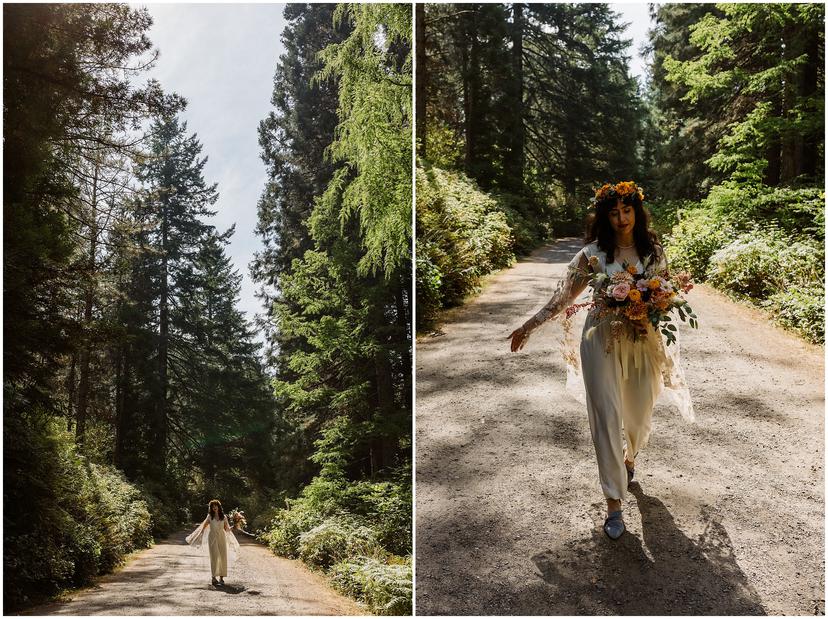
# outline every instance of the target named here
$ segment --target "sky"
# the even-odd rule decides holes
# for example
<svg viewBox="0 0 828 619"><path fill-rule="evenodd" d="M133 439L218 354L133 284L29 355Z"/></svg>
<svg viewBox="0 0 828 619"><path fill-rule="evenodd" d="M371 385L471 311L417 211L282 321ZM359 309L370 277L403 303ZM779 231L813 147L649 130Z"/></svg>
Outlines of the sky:
<svg viewBox="0 0 828 619"><path fill-rule="evenodd" d="M270 99L277 61L283 50L280 37L285 26L283 4L132 4L149 10L154 22L148 36L161 54L149 77L157 78L166 92L175 92L187 99L188 105L180 117L187 122L189 134L196 133L203 147L202 155L209 157L203 173L207 184L218 183L219 199L213 208L218 212L210 222L222 232L236 223L236 231L227 250L243 280L239 307L251 321L254 314L263 312L261 304L254 296L255 286L250 277L248 266L261 243L254 232L257 220L257 204L266 180L265 167L259 156L257 125L271 109Z"/></svg>
<svg viewBox="0 0 828 619"><path fill-rule="evenodd" d="M628 51L630 58L630 70L633 75L639 77L639 81L644 85L646 70L645 60L639 53L641 45L647 41L647 30L651 26L647 3L610 3L609 6L612 10L621 15L621 22L629 24L624 34L624 38L633 39L632 44Z"/></svg>
<svg viewBox="0 0 828 619"><path fill-rule="evenodd" d="M235 223L236 230L227 251L243 279L239 308L251 319L263 310L254 293L256 287L250 278L248 265L261 244L254 231L257 219L257 202L266 181L265 167L259 156L257 126L271 109L270 99L277 60L283 49L280 39L285 23L282 15L284 4L132 4L148 8L154 23L148 35L161 54L150 75L158 80L167 91L177 93L188 100L188 106L181 116L188 124L188 132L197 134L208 160L204 170L205 180L209 183L217 182L220 198L214 207L217 213L211 222L222 232ZM646 3L615 3L610 5L629 25L624 37L634 39L628 52L632 74L644 79L645 65L638 52L650 25Z"/></svg>

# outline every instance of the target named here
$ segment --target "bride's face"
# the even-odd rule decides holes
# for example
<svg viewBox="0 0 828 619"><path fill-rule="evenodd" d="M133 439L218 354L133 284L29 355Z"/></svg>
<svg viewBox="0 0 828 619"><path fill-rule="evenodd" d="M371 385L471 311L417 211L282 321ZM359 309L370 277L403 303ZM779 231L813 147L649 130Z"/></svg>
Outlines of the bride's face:
<svg viewBox="0 0 828 619"><path fill-rule="evenodd" d="M614 207L611 208L608 214L609 220L612 227L616 234L624 234L632 231L635 224L635 210L633 206L625 204L620 198Z"/></svg>

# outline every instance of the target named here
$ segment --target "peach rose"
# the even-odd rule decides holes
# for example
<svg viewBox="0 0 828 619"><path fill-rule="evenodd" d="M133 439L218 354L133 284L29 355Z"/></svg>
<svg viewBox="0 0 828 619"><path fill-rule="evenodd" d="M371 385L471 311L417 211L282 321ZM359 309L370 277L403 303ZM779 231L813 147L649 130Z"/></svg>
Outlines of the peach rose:
<svg viewBox="0 0 828 619"><path fill-rule="evenodd" d="M618 301L622 301L627 297L630 292L630 285L625 282L621 282L614 286L611 293L614 299Z"/></svg>

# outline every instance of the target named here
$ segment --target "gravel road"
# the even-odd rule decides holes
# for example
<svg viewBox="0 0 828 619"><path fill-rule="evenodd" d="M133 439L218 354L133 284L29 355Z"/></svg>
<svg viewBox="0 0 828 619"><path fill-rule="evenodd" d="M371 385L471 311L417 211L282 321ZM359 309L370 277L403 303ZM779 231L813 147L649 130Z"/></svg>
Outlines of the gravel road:
<svg viewBox="0 0 828 619"><path fill-rule="evenodd" d="M210 568L196 550L186 544L184 538L196 525L191 528L180 531L161 541L151 548L136 554L117 572L100 578L96 585L72 594L70 600L38 607L25 614L48 615L367 615L356 603L332 590L322 576L311 572L299 562L275 556L265 547L243 534L237 535L241 547L238 561L229 568L225 587L213 587L210 583Z"/></svg>
<svg viewBox="0 0 828 619"><path fill-rule="evenodd" d="M417 574L416 607L417 614L584 614L669 615L824 614L824 352L773 326L760 313L734 303L709 287L697 286L688 297L699 318L700 330L682 328L683 362L698 419L688 425L674 410L656 407L650 445L638 455L635 483L624 507L628 533L613 543L601 531L605 510L585 408L566 394L564 365L557 345L561 327L554 321L536 333L521 353L509 353L506 335L545 303L580 243L564 238L489 279L479 297L448 313L440 331L417 339Z"/></svg>

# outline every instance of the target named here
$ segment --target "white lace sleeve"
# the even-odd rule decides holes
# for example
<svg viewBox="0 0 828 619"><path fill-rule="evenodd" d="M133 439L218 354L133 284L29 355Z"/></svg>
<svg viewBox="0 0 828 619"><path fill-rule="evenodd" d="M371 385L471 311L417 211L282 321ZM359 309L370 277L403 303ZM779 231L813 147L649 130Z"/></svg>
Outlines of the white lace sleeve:
<svg viewBox="0 0 828 619"><path fill-rule="evenodd" d="M586 287L589 281L589 264L585 249L581 249L573 258L569 264L565 276L558 284L551 298L537 313L524 323L523 327L527 336L533 331L549 320L553 319L576 299Z"/></svg>
<svg viewBox="0 0 828 619"><path fill-rule="evenodd" d="M188 544L193 546L198 549L204 544L205 544L209 536L209 526L205 529L205 525L209 525L209 516L196 528L196 529L185 538L185 540Z"/></svg>

